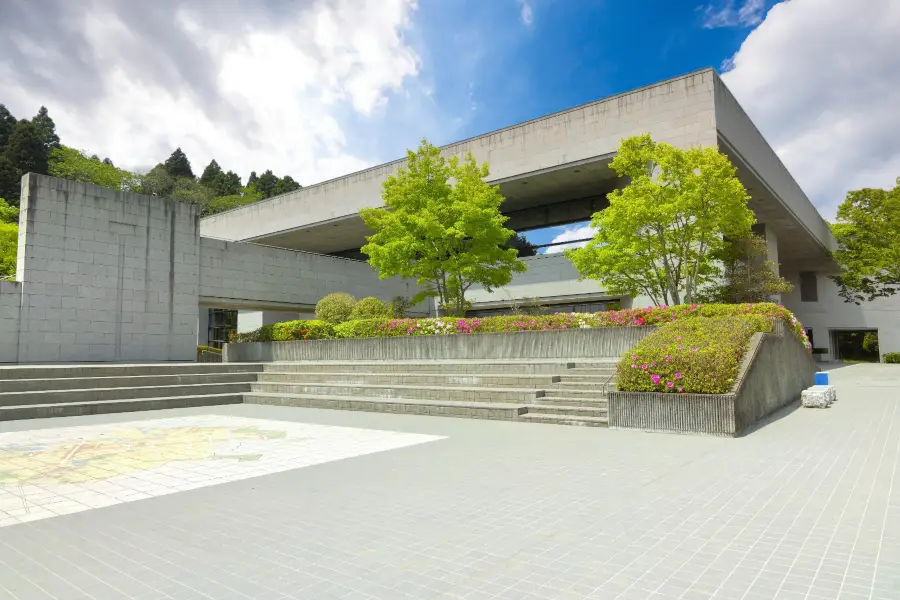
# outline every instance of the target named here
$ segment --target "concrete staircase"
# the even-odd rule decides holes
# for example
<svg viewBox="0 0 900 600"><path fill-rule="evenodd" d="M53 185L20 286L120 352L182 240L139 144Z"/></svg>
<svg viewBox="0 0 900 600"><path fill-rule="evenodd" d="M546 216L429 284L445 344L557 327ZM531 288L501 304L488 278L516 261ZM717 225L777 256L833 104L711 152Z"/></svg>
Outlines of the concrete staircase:
<svg viewBox="0 0 900 600"><path fill-rule="evenodd" d="M167 364L118 364L0 367L0 421L135 411L242 403L242 393L248 392L262 370L262 364L233 364L171 363Z"/></svg>
<svg viewBox="0 0 900 600"><path fill-rule="evenodd" d="M248 363L184 363L120 365L116 364L0 367L0 421L11 420L245 403L503 420L602 427L607 425L607 388L613 384L615 359L573 362L561 360L485 361L387 361Z"/></svg>
<svg viewBox="0 0 900 600"><path fill-rule="evenodd" d="M559 360L493 361L382 361L267 363L249 392L244 394L244 402L251 403L396 413L446 416L602 427L607 425L607 388L613 384L615 359L576 362Z"/></svg>

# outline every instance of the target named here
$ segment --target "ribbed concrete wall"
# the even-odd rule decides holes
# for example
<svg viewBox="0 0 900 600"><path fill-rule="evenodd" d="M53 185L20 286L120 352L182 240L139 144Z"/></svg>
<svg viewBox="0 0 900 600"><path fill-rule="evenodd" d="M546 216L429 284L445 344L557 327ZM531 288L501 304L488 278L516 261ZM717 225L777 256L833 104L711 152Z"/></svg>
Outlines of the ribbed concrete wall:
<svg viewBox="0 0 900 600"><path fill-rule="evenodd" d="M593 358L618 357L653 331L654 327L611 327L612 328L577 329L562 331L550 331L386 338L353 339L235 344L226 344L224 359L228 362L254 362L328 360L403 360L510 359Z"/></svg>
<svg viewBox="0 0 900 600"><path fill-rule="evenodd" d="M727 394L682 394L618 391L609 393L609 427L661 432L731 436L738 435L765 417L790 404L798 398L802 390L812 385L817 366L811 356L782 322L778 321L772 334L755 334L742 361L738 377L731 392Z"/></svg>

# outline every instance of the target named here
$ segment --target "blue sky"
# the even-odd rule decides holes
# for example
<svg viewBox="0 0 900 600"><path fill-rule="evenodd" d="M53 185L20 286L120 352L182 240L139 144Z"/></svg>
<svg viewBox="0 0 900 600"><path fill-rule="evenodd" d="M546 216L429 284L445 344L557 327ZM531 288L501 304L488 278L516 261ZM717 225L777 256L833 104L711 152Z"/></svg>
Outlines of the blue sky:
<svg viewBox="0 0 900 600"><path fill-rule="evenodd" d="M723 79L812 201L829 218L849 189L892 186L900 170L900 111L895 110L900 91L900 0L239 0L154 2L33 0L0 4L0 82L0 99L18 118L32 116L42 104L48 106L63 142L136 170L149 169L180 146L199 172L211 159L243 176L268 169L309 185L401 157L424 136L436 144L449 143L705 67L724 68ZM546 231L534 239L540 244L573 231Z"/></svg>

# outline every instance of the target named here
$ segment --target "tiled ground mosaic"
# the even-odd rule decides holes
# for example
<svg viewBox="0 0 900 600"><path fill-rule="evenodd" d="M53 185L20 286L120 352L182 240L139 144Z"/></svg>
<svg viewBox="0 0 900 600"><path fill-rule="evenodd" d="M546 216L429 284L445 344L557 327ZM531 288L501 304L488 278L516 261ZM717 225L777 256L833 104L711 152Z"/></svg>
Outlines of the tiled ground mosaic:
<svg viewBox="0 0 900 600"><path fill-rule="evenodd" d="M436 436L215 415L204 415L123 423L4 433L0 433L0 527L269 474L440 439Z"/></svg>

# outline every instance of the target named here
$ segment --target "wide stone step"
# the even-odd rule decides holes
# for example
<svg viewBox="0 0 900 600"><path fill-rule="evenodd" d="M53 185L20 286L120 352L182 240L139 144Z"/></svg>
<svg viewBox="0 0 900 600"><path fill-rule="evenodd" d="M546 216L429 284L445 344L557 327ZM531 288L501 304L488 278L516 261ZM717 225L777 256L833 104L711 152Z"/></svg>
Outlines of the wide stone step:
<svg viewBox="0 0 900 600"><path fill-rule="evenodd" d="M601 384L595 385L581 386L557 384L543 388L546 396L552 396L579 397L589 399L605 399L608 391L614 389L611 385L607 391Z"/></svg>
<svg viewBox="0 0 900 600"><path fill-rule="evenodd" d="M272 372L268 371L259 375L260 382L311 383L323 382L332 383L383 384L416 385L488 387L507 387L531 389L537 389L559 381L560 376L547 374L495 374L483 373L473 374L358 372L337 373L333 372Z"/></svg>
<svg viewBox="0 0 900 600"><path fill-rule="evenodd" d="M79 377L65 378L0 380L0 392L12 392L69 390L100 388L135 387L152 387L178 385L226 383L245 382L255 382L260 374L256 373L236 372L238 373L202 373L128 376Z"/></svg>
<svg viewBox="0 0 900 600"><path fill-rule="evenodd" d="M259 363L150 363L146 364L87 364L0 366L0 380L71 378L115 377L132 376L171 375L226 373L250 373L263 371L263 365Z"/></svg>
<svg viewBox="0 0 900 600"><path fill-rule="evenodd" d="M465 402L440 401L403 398L385 398L311 394L271 393L254 391L244 394L244 403L314 408L363 411L372 412L485 419L498 420L514 420L526 411L524 405L511 403Z"/></svg>
<svg viewBox="0 0 900 600"><path fill-rule="evenodd" d="M573 417L568 415L552 414L529 413L519 417L518 420L528 422L550 424L578 426L593 427L608 427L608 419L605 417Z"/></svg>
<svg viewBox="0 0 900 600"><path fill-rule="evenodd" d="M528 414L551 414L564 415L574 417L606 417L608 413L608 406L570 406L558 404L544 405L546 404L527 404Z"/></svg>
<svg viewBox="0 0 900 600"><path fill-rule="evenodd" d="M397 398L421 400L440 400L498 403L523 403L532 402L544 393L538 390L515 388L463 386L439 386L384 384L354 384L335 382L299 383L258 382L251 385L251 390L256 392L348 396L365 396L375 398Z"/></svg>
<svg viewBox="0 0 900 600"><path fill-rule="evenodd" d="M239 394L250 390L252 384L248 382L238 382L234 383L223 383L136 387L90 388L84 389L17 392L0 392L0 407L10 407L28 405L44 405L70 403L84 403L113 400L128 400L145 398L229 394Z"/></svg>
<svg viewBox="0 0 900 600"><path fill-rule="evenodd" d="M574 397L557 395L555 392L549 391L547 396L541 397L539 400L540 404L545 405L575 406L596 407L604 407L608 406L608 401L605 396L599 398Z"/></svg>
<svg viewBox="0 0 900 600"><path fill-rule="evenodd" d="M268 372L332 372L339 373L358 372L434 373L461 374L495 373L506 374L522 373L527 374L545 374L556 375L574 368L577 363L566 360L537 360L514 361L469 360L369 361L312 361L267 363L263 368ZM595 363L600 366L606 363Z"/></svg>
<svg viewBox="0 0 900 600"><path fill-rule="evenodd" d="M223 394L206 394L108 400L103 400L84 402L0 406L0 421L76 416L111 413L222 405L243 403L242 393L227 393Z"/></svg>
<svg viewBox="0 0 900 600"><path fill-rule="evenodd" d="M560 383L574 383L597 384L614 383L615 381L614 373L584 374L572 374L568 371L560 373Z"/></svg>

